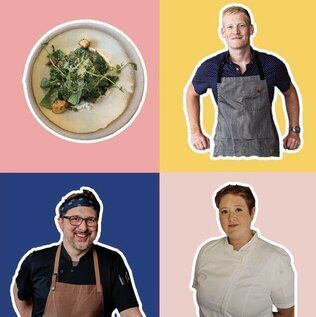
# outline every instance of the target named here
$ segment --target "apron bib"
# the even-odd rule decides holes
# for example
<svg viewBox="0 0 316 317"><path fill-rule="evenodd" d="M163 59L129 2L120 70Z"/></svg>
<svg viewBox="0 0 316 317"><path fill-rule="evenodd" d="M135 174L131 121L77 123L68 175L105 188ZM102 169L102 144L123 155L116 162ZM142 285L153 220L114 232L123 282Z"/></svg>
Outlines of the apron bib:
<svg viewBox="0 0 316 317"><path fill-rule="evenodd" d="M268 89L262 66L256 54L254 54L260 75L240 77L222 77L224 61L220 63L217 82L218 98L218 120L214 140L215 144L214 153L214 157L221 156L231 156L235 157L242 156L253 156L264 157L279 156L279 140L276 128L273 119L271 105L269 98Z"/></svg>
<svg viewBox="0 0 316 317"><path fill-rule="evenodd" d="M102 286L100 280L100 274L97 254L94 248L93 251L93 256L96 285L80 285L61 283L57 281L60 255L61 251L61 245L59 245L57 249L55 258L54 269L50 291L47 300L43 317L104 317L103 304L103 295Z"/></svg>

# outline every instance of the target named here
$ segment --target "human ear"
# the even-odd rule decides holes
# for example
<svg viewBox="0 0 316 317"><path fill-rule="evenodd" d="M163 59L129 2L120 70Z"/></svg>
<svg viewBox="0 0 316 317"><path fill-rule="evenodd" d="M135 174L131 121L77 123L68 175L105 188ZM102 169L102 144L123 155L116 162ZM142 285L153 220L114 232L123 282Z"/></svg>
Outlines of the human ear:
<svg viewBox="0 0 316 317"><path fill-rule="evenodd" d="M251 210L250 215L252 220L254 218L255 212L255 208L254 206Z"/></svg>
<svg viewBox="0 0 316 317"><path fill-rule="evenodd" d="M58 224L60 229L63 230L63 219L59 217L58 220Z"/></svg>
<svg viewBox="0 0 316 317"><path fill-rule="evenodd" d="M253 35L254 33L254 27L251 23L250 28L250 35Z"/></svg>
<svg viewBox="0 0 316 317"><path fill-rule="evenodd" d="M225 30L223 25L221 28L221 34L224 39L225 37Z"/></svg>

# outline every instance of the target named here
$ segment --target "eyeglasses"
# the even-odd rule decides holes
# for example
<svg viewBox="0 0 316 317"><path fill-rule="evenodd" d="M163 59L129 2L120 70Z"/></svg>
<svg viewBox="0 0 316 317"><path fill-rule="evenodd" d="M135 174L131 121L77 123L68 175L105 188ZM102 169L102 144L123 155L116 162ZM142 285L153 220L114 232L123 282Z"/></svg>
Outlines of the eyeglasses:
<svg viewBox="0 0 316 317"><path fill-rule="evenodd" d="M92 227L96 227L98 222L98 218L92 217L83 218L79 216L64 216L61 218L65 218L68 219L71 225L76 226L80 226L84 219L85 223L86 221L87 226Z"/></svg>

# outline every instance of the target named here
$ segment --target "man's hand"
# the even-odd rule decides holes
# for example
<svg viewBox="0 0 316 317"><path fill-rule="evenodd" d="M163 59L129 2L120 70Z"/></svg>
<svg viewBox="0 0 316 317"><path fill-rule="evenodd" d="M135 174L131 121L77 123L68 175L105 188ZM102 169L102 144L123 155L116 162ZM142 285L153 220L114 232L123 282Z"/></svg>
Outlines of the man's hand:
<svg viewBox="0 0 316 317"><path fill-rule="evenodd" d="M197 150L205 150L210 148L210 141L208 137L206 136L201 132L196 132L198 133L192 133L191 136L191 140L190 140L193 147Z"/></svg>
<svg viewBox="0 0 316 317"><path fill-rule="evenodd" d="M285 137L283 141L283 145L284 149L293 150L297 150L295 149L299 148L301 142L299 133L297 133L290 131L286 137Z"/></svg>

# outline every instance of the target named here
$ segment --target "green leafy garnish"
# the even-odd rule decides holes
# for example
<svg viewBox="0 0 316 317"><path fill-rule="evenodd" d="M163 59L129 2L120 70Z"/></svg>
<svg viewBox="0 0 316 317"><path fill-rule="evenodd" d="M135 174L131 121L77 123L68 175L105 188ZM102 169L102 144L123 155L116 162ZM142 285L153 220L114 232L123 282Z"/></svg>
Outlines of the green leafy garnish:
<svg viewBox="0 0 316 317"><path fill-rule="evenodd" d="M53 104L57 99L67 101L70 105L66 110L78 111L75 107L82 101L91 102L93 103L109 89L115 87L124 92L123 87L116 85L119 79L119 75L126 66L130 65L137 71L137 65L131 62L114 66L109 65L101 55L97 51L82 47L76 49L67 54L61 50L55 48L52 44L51 51L47 51L48 65L50 68L50 74L49 78L43 78L41 82L41 88L45 91L45 95L41 101L40 105L49 109L53 109Z"/></svg>

